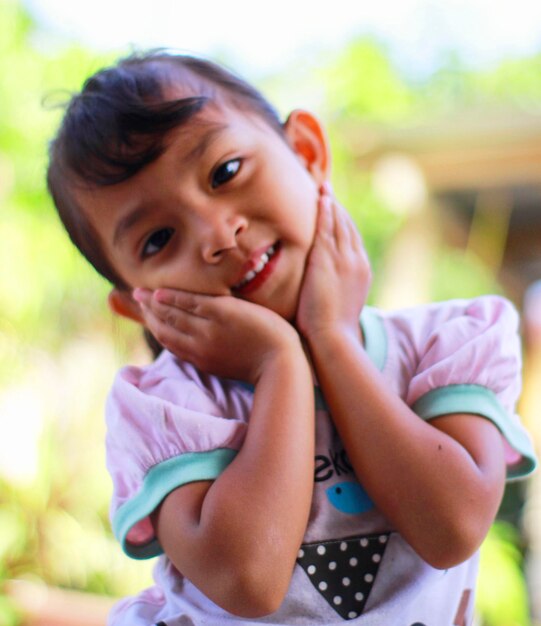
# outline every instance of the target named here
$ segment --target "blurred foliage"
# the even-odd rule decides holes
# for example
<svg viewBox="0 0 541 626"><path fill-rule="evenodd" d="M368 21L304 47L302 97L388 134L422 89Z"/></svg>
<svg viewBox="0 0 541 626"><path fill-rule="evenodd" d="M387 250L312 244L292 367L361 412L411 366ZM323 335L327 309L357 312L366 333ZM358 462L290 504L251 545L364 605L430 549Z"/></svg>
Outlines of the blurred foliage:
<svg viewBox="0 0 541 626"><path fill-rule="evenodd" d="M505 60L496 66L483 71L467 69L457 61L451 59L447 66L440 68L426 85L422 85L424 105L418 109L420 115L427 111L432 115L453 110L482 109L486 106L498 109L539 112L541 97L541 54L530 58Z"/></svg>
<svg viewBox="0 0 541 626"><path fill-rule="evenodd" d="M411 117L416 109L417 92L399 74L392 65L382 46L370 39L361 39L350 43L336 58L320 70L318 79L326 86L328 109L336 119L342 118L359 119L366 121L385 122L393 122Z"/></svg>
<svg viewBox="0 0 541 626"><path fill-rule="evenodd" d="M107 514L110 486L104 466L102 404L115 371L125 361L142 359L143 350L137 329L111 320L105 305L108 286L79 258L61 228L45 190L46 149L71 90L79 90L84 78L119 55L97 55L76 45L48 41L18 1L0 0L0 268L0 295L3 305L0 317L0 624L18 624L17 611L1 593L3 582L12 578L36 578L58 586L117 596L141 589L149 580L148 566L125 559L111 536ZM468 107L513 106L538 110L541 104L541 57L504 63L483 73L466 69L452 59L423 84L409 84L390 63L384 47L369 39L361 39L311 69L299 68L261 85L282 107L289 104L285 93L311 93L328 125L334 160L334 182L338 195L357 221L374 266L374 291L377 296L380 263L403 221L378 197L368 173L359 171L349 136L357 124L404 124ZM501 527L492 532L484 549L479 605L487 626L526 624L524 594L516 536ZM435 263L433 298L472 296L495 288L494 278L476 259L442 248ZM21 464L8 468L1 461L10 451Z"/></svg>
<svg viewBox="0 0 541 626"><path fill-rule="evenodd" d="M333 166L333 180L338 196L355 220L363 237L373 268L373 287L369 297L372 303L378 291L380 264L383 260L385 251L394 234L398 231L401 221L378 196L373 187L369 173L361 171L358 167L350 135L358 122L379 124L396 122L407 118L414 110L415 92L392 66L381 46L368 38L351 42L337 58L330 60L315 72L314 81L325 86L325 96L321 106L327 125L332 150Z"/></svg>
<svg viewBox="0 0 541 626"><path fill-rule="evenodd" d="M482 619L483 626L527 626L531 624L528 608L528 597L522 569L522 555L519 547L521 539L515 527L505 522L497 522L492 528L482 547L481 552L479 584L477 590L477 606Z"/></svg>
<svg viewBox="0 0 541 626"><path fill-rule="evenodd" d="M68 245L46 195L44 177L47 143L59 119L60 111L48 110L54 105L67 100L68 91L57 92L60 75L64 90L79 88L83 75L97 68L96 59L83 49L74 46L44 55L32 41L35 34L32 22L16 1L0 0L0 199L2 207L0 265L3 269L0 279L0 291L3 301L0 331L3 335L1 364L11 364L0 368L0 379L19 377L29 348L37 345L58 350L67 332L75 333L83 325L103 318L104 286L79 258L72 247ZM67 315L63 308L74 288L81 298L82 305ZM23 345L13 346L16 337L25 337ZM50 323L59 318L62 310L63 324Z"/></svg>
<svg viewBox="0 0 541 626"><path fill-rule="evenodd" d="M149 583L148 569L137 568L124 558L111 536L108 519L109 481L104 468L102 407L107 388L135 332L111 321L105 305L108 286L87 265L67 240L45 191L46 150L70 91L79 89L84 77L109 61L74 45L67 47L45 46L26 11L14 0L0 0L0 239L0 295L3 302L0 320L0 475L6 474L0 481L0 625L18 623L17 612L1 591L4 580L17 577L36 578L54 585L112 595L126 594ZM36 470L32 476L24 468L24 461ZM110 336L116 336L115 348L110 346ZM107 371L107 382L97 375ZM4 467L12 457L13 466Z"/></svg>
<svg viewBox="0 0 541 626"><path fill-rule="evenodd" d="M474 254L465 254L459 250L443 248L435 261L431 288L432 300L441 301L458 297L463 298L472 298L484 293L501 293L501 288L490 271Z"/></svg>

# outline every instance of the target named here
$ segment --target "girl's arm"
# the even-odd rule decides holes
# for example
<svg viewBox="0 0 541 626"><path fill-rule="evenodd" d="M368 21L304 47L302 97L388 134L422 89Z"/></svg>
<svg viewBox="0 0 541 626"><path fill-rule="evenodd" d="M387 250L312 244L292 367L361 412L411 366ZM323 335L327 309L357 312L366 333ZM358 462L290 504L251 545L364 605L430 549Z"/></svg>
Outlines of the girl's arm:
<svg viewBox="0 0 541 626"><path fill-rule="evenodd" d="M236 457L214 482L197 482L185 485L170 493L153 516L156 533L164 550L175 566L214 602L228 611L244 617L256 617L275 611L285 596L308 520L313 484L314 434L314 397L311 373L298 335L290 325L271 311L233 298L185 295L181 292L160 290L147 304L146 319L159 342L206 371L255 383L255 392L246 438Z"/></svg>
<svg viewBox="0 0 541 626"><path fill-rule="evenodd" d="M421 557L434 567L445 569L464 561L479 547L494 519L503 493L505 466L502 440L497 428L485 418L474 415L448 415L426 422L413 413L401 399L389 390L381 374L370 361L359 342L339 333L330 333L310 343L313 359L329 409L359 479L380 510Z"/></svg>
<svg viewBox="0 0 541 626"><path fill-rule="evenodd" d="M434 567L447 568L468 558L479 546L495 516L503 492L505 465L501 436L494 425L482 417L473 415L456 415L440 417L428 423L420 419L389 387L380 372L373 366L362 345L358 319L370 283L370 272L361 240L343 209L325 193L321 197L318 231L302 291L297 323L306 340L327 403L359 480L380 510L418 553Z"/></svg>

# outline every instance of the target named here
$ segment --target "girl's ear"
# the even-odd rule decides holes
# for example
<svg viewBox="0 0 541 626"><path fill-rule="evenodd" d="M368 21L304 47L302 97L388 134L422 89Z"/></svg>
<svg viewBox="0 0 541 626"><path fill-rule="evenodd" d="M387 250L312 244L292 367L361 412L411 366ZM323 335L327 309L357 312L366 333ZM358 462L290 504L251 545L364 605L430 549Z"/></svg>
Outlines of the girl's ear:
<svg viewBox="0 0 541 626"><path fill-rule="evenodd" d="M109 294L108 299L108 305L112 312L118 315L125 317L141 324L143 324L143 316L142 316L139 304L133 299L130 292L123 289L113 288Z"/></svg>
<svg viewBox="0 0 541 626"><path fill-rule="evenodd" d="M293 150L299 157L318 185L320 185L329 179L331 166L330 151L326 134L322 125L318 119L308 111L297 109L290 114L284 125L284 129L288 140Z"/></svg>

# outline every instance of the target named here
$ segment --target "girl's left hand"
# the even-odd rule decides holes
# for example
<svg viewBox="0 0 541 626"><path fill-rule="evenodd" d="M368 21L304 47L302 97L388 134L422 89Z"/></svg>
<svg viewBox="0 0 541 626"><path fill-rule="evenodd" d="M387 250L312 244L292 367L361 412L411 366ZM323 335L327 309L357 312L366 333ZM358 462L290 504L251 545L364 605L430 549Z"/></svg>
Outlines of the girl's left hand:
<svg viewBox="0 0 541 626"><path fill-rule="evenodd" d="M299 332L310 342L321 332L336 331L354 332L358 337L359 329L359 316L366 300L371 282L371 269L362 239L346 210L338 203L333 195L329 184L325 183L321 188L318 206L318 218L313 245L308 259L300 295L296 321Z"/></svg>

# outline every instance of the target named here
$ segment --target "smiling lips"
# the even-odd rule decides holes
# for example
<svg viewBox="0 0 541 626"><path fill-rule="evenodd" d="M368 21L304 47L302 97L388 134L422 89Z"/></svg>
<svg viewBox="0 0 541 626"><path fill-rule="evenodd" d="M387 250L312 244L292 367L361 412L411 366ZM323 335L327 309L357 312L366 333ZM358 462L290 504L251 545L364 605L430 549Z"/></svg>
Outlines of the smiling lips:
<svg viewBox="0 0 541 626"><path fill-rule="evenodd" d="M244 295L258 288L267 278L275 264L280 247L280 243L275 243L265 250L243 277L239 282L232 286L232 290L242 295Z"/></svg>

